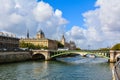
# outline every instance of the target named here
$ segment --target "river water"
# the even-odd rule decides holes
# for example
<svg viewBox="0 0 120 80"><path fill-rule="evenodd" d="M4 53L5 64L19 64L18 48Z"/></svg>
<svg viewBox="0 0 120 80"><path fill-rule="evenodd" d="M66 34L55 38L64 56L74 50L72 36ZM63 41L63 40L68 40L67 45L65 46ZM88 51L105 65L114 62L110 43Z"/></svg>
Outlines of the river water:
<svg viewBox="0 0 120 80"><path fill-rule="evenodd" d="M112 80L112 72L111 68L112 64L106 63L106 59L100 58L84 58L77 56L79 57L74 57L60 58L56 59L59 61L32 61L16 63L4 64L0 64L0 80Z"/></svg>

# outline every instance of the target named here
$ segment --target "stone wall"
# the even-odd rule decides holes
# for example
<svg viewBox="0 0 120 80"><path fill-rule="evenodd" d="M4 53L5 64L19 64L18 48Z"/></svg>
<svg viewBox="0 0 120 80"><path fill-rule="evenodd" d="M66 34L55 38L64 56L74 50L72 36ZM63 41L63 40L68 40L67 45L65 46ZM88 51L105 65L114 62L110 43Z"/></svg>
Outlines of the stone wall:
<svg viewBox="0 0 120 80"><path fill-rule="evenodd" d="M22 61L31 60L32 58L31 54L28 52L0 52L0 63L4 63L13 62L17 62Z"/></svg>

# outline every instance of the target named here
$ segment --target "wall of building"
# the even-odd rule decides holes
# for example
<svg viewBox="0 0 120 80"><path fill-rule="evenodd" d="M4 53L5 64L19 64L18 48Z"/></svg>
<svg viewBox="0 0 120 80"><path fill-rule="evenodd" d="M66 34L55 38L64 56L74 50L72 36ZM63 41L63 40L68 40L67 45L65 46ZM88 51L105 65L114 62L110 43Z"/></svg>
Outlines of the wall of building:
<svg viewBox="0 0 120 80"><path fill-rule="evenodd" d="M24 41L26 43L31 43L35 45L38 45L44 47L48 47L48 49L57 49L58 48L57 41L48 39L21 39L20 42Z"/></svg>
<svg viewBox="0 0 120 80"><path fill-rule="evenodd" d="M57 41L53 40L47 40L49 41L48 44L48 49L51 49L56 50L58 47Z"/></svg>
<svg viewBox="0 0 120 80"><path fill-rule="evenodd" d="M17 38L5 36L0 36L0 49L4 48L8 49L12 49L20 47L19 46L19 39Z"/></svg>
<svg viewBox="0 0 120 80"><path fill-rule="evenodd" d="M0 52L0 63L4 63L13 62L17 62L22 61L31 60L32 59L32 55L28 52Z"/></svg>

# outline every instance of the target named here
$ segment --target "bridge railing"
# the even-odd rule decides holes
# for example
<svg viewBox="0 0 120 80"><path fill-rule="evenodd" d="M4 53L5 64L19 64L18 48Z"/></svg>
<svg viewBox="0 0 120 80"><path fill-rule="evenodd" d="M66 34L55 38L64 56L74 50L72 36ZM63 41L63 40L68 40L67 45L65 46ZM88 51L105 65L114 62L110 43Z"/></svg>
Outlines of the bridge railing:
<svg viewBox="0 0 120 80"><path fill-rule="evenodd" d="M113 74L115 78L115 80L120 80L120 60L117 62L116 63L113 70L115 72Z"/></svg>
<svg viewBox="0 0 120 80"><path fill-rule="evenodd" d="M50 52L53 54L49 55L52 57L56 55L56 56L62 54L68 54L74 52L88 52L86 53L91 54L89 53L99 55L99 53L105 54L107 55L101 55L104 56L107 58L109 58L109 51L105 51L97 50L63 50L65 51L61 50L55 50L57 51L53 50Z"/></svg>

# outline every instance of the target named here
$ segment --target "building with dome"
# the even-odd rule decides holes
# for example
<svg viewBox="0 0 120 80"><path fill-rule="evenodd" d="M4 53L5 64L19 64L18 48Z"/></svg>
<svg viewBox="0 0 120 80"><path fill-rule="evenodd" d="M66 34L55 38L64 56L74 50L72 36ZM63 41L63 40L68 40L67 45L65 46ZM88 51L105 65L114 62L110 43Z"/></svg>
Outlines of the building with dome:
<svg viewBox="0 0 120 80"><path fill-rule="evenodd" d="M45 37L44 32L41 30L40 29L37 33L36 38L39 39L44 39Z"/></svg>
<svg viewBox="0 0 120 80"><path fill-rule="evenodd" d="M41 30L39 30L36 35L36 38L29 38L29 31L27 34L27 38L23 39L20 39L20 42L22 42L22 41L26 43L31 43L37 46L39 45L39 46L43 47L47 47L49 49L56 50L58 46L57 45L57 41L55 40L53 40L45 38L45 35L43 31Z"/></svg>
<svg viewBox="0 0 120 80"><path fill-rule="evenodd" d="M38 45L42 47L46 47L51 50L58 50L56 49L61 48L58 44L59 42L62 46L62 48L67 48L71 50L77 49L76 48L76 46L74 42L70 41L69 43L65 41L67 40L65 39L64 35L62 35L62 39L59 41L53 40L46 38L44 32L41 30L39 30L36 35L36 38L29 38L29 32L27 32L27 38L21 39L20 38L20 42L31 43L37 46L38 46Z"/></svg>

